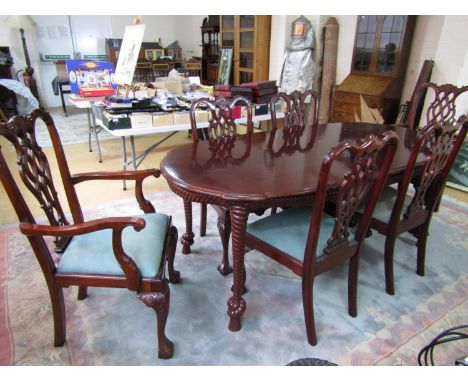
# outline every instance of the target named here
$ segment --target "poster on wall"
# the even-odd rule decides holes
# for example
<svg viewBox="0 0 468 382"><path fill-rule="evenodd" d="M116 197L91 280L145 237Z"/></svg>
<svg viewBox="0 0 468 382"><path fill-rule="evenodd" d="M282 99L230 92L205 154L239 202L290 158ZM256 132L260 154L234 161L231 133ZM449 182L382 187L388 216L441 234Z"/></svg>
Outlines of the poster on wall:
<svg viewBox="0 0 468 382"><path fill-rule="evenodd" d="M119 85L131 85L135 70L145 29L145 24L136 24L138 25L127 26L124 35L120 51L118 57L117 65L115 73L115 82Z"/></svg>
<svg viewBox="0 0 468 382"><path fill-rule="evenodd" d="M66 63L71 92L74 94L78 94L81 96L97 96L114 95L117 86L114 80L114 72L112 62L104 61L76 60L67 60Z"/></svg>

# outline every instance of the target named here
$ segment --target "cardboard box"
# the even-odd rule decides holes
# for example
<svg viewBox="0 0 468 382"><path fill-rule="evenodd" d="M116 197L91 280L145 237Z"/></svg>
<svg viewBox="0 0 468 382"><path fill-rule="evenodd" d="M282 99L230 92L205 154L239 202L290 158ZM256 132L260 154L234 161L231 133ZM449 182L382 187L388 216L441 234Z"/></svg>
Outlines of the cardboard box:
<svg viewBox="0 0 468 382"><path fill-rule="evenodd" d="M186 124L190 125L190 121L189 112L174 112L173 115L174 121L174 125L179 125Z"/></svg>
<svg viewBox="0 0 468 382"><path fill-rule="evenodd" d="M113 63L108 61L76 60L66 60L66 66L68 73L68 77L70 84L71 93L83 96L98 96L113 95L118 86L113 82L114 72Z"/></svg>
<svg viewBox="0 0 468 382"><path fill-rule="evenodd" d="M204 110L196 110L195 115L196 122L208 122L210 113L208 111Z"/></svg>
<svg viewBox="0 0 468 382"><path fill-rule="evenodd" d="M174 123L174 119L172 113L168 113L162 112L164 113L153 113L152 118L153 127L157 127L164 126L173 125Z"/></svg>
<svg viewBox="0 0 468 382"><path fill-rule="evenodd" d="M152 114L148 112L136 112L130 114L131 126L133 128L145 128L152 127L153 125L153 121Z"/></svg>
<svg viewBox="0 0 468 382"><path fill-rule="evenodd" d="M127 114L111 114L107 112L103 111L105 112L102 112L101 117L103 124L110 130L123 129L127 129L132 127L131 125L131 121Z"/></svg>

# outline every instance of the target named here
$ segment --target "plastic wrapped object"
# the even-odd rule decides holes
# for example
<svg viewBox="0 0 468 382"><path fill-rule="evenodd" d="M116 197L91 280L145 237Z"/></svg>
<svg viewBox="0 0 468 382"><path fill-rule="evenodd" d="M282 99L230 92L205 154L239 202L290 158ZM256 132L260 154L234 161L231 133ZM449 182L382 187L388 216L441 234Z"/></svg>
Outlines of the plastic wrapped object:
<svg viewBox="0 0 468 382"><path fill-rule="evenodd" d="M312 89L313 81L315 70L315 62L313 61L312 54L314 46L314 33L310 21L302 15L299 18L293 21L290 41L285 50L284 60L280 82L280 91L289 94L296 90L303 92Z"/></svg>

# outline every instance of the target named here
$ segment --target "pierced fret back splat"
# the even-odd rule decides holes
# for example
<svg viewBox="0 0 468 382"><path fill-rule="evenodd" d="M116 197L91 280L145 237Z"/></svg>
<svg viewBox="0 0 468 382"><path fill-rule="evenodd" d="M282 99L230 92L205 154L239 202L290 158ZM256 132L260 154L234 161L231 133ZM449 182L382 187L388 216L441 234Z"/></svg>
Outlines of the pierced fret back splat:
<svg viewBox="0 0 468 382"><path fill-rule="evenodd" d="M65 216L57 194L55 186L53 182L49 162L41 147L38 145L35 133L37 114L33 114L28 117L19 116L15 117L16 123L3 124L0 128L0 135L3 136L12 143L16 151L18 170L21 178L24 184L37 200L47 217L51 225L65 225L69 224ZM51 121L44 120L46 123Z"/></svg>

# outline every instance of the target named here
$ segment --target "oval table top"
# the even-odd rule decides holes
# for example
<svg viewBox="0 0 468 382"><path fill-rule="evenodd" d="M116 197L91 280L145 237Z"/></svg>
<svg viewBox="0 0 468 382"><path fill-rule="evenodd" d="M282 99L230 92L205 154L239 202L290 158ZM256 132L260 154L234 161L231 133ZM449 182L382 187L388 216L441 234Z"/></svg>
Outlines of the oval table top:
<svg viewBox="0 0 468 382"><path fill-rule="evenodd" d="M309 126L302 131L281 129L275 131L254 133L250 145L245 136L238 136L232 141L224 142L223 146L213 146L207 141L201 141L196 144L183 146L170 151L161 163L161 172L170 184L189 192L212 196L229 201L256 201L279 198L285 198L310 194L315 191L323 157L330 149L346 139L358 139L372 133L378 136L388 130L394 130L400 139L389 174L403 172L410 154L411 144L416 135L416 131L394 125L380 125L364 123L330 123L317 126L315 131ZM332 168L328 182L331 188L338 183L345 171L346 163L345 159Z"/></svg>

